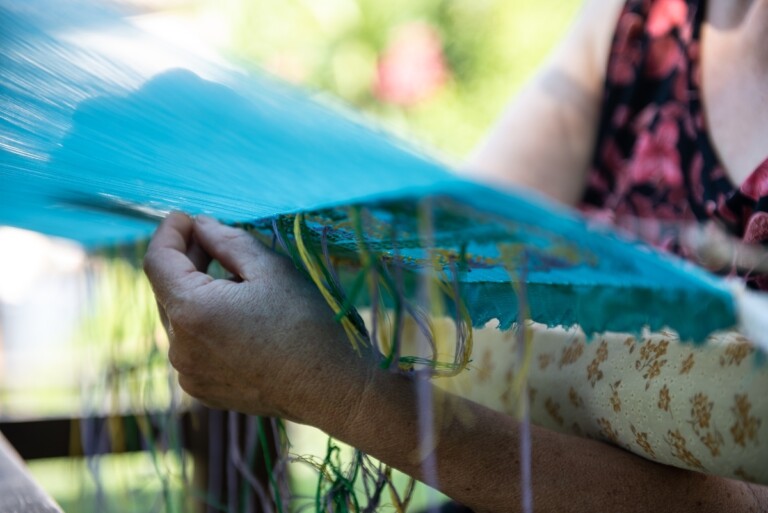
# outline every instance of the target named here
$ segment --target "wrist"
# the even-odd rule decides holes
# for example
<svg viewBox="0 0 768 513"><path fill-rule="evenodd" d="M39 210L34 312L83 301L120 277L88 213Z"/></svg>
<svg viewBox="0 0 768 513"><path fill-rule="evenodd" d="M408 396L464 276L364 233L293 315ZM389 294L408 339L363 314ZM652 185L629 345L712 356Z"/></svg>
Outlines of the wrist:
<svg viewBox="0 0 768 513"><path fill-rule="evenodd" d="M305 339L303 345L313 354L306 358L297 357L296 361L303 361L309 364L296 366L291 373L293 377L290 387L285 390L281 413L282 417L292 421L313 426L335 435L358 411L364 402L373 381L373 376L378 370L370 348L361 348L360 353L354 350L340 325L334 322L330 325L317 327L313 337Z"/></svg>

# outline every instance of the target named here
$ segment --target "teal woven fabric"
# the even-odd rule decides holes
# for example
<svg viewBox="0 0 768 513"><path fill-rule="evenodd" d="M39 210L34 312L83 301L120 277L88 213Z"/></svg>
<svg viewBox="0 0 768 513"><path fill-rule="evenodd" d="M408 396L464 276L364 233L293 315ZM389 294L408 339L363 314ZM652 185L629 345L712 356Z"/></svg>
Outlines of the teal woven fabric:
<svg viewBox="0 0 768 513"><path fill-rule="evenodd" d="M510 282L523 283L531 318L547 324L580 324L588 332L669 327L699 342L713 331L736 323L732 294L722 282L690 265L592 228L572 213L544 201L492 189L456 177L445 165L365 122L342 108L314 100L308 94L261 75L221 68L145 35L115 13L87 2L33 2L20 7L9 4L0 8L0 184L0 223L76 240L92 249L146 239L157 223L141 213L177 210L211 215L228 222L265 227L285 214L308 213L313 240L327 239L330 253L355 266L360 260L350 257L365 250L416 275L439 270L447 282L454 282L476 325L497 318L505 328L518 317L518 294ZM347 206L361 207L368 218L363 237L350 226ZM152 48L154 60L147 62L131 45ZM418 230L424 215L433 221L428 232Z"/></svg>

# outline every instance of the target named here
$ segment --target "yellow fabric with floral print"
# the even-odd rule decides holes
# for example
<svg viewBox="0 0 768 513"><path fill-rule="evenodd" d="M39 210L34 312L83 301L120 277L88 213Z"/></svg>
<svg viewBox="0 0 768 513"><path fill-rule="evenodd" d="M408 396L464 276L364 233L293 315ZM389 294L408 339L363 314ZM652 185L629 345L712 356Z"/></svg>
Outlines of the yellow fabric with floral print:
<svg viewBox="0 0 768 513"><path fill-rule="evenodd" d="M491 327L476 331L473 359L469 369L455 378L436 381L439 386L510 415L517 415L519 404L514 394L516 378L527 369L522 360L529 360L527 382L531 422L562 432L603 440L660 463L768 485L768 366L758 364L756 350L741 334L731 331L714 334L703 347L683 343L671 332L646 333L638 337L616 333L597 335L589 342L580 330L553 329L530 323L530 352L520 359L514 330L502 332Z"/></svg>

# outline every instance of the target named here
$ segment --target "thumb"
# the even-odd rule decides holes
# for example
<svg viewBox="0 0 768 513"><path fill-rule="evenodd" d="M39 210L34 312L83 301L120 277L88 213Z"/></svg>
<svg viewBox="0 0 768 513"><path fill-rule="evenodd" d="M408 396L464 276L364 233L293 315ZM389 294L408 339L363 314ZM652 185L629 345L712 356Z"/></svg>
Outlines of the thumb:
<svg viewBox="0 0 768 513"><path fill-rule="evenodd" d="M205 216L197 216L194 225L194 233L197 242L207 254L220 262L223 267L244 281L249 281L258 277L259 261L264 258L265 254L268 250L264 247L249 234L243 230L224 225L212 218Z"/></svg>

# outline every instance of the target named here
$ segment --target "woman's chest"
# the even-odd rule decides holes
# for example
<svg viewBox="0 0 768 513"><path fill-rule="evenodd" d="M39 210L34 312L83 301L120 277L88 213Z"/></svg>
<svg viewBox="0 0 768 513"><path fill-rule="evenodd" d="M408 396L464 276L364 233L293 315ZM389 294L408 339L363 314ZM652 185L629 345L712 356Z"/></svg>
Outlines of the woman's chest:
<svg viewBox="0 0 768 513"><path fill-rule="evenodd" d="M707 21L702 28L700 70L702 105L710 139L727 175L736 186L742 184L768 157L768 6L754 6L740 16L722 7L720 2L713 1L707 16Z"/></svg>

